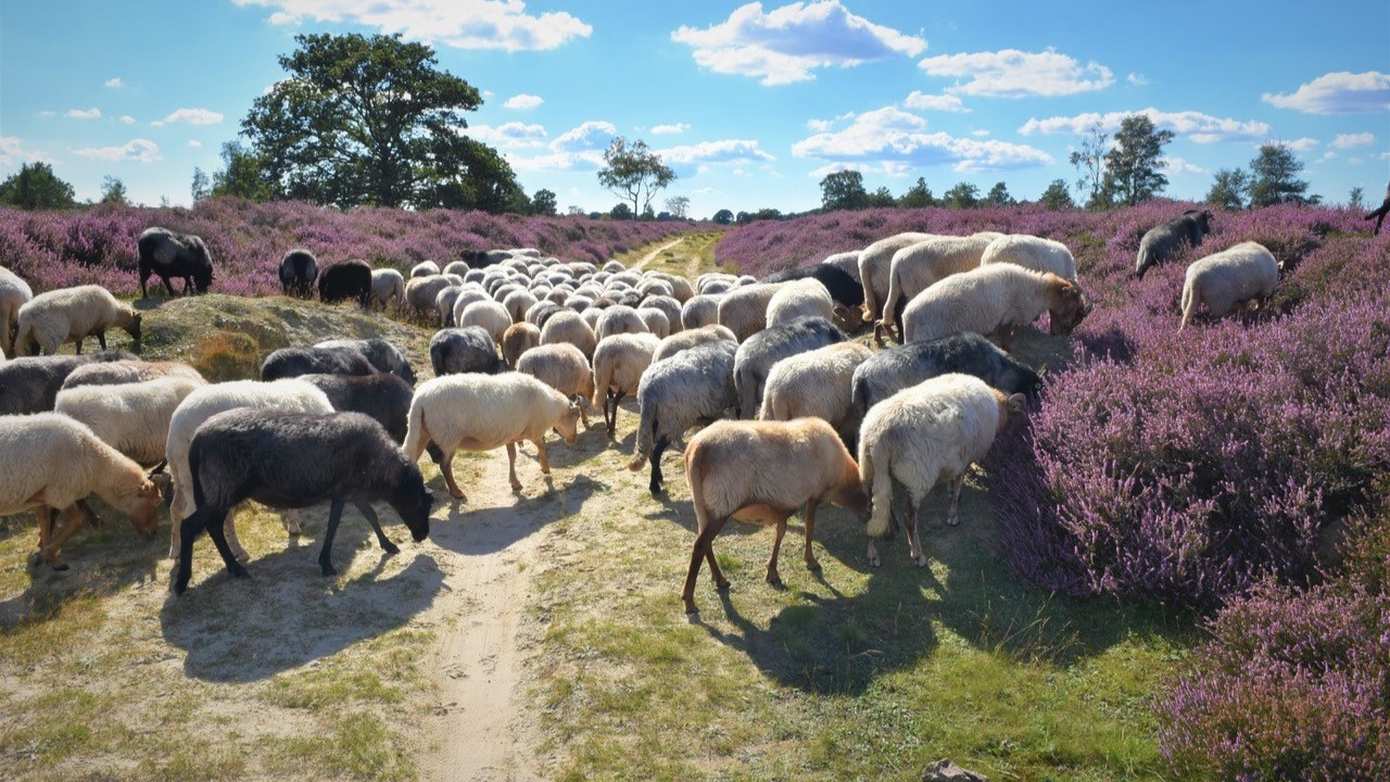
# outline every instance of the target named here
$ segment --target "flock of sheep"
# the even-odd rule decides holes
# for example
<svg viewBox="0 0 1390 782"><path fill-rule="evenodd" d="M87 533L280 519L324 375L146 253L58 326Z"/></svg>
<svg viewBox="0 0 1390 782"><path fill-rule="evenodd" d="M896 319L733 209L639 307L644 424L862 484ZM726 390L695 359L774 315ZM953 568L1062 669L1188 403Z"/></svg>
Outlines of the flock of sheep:
<svg viewBox="0 0 1390 782"><path fill-rule="evenodd" d="M332 503L319 561L323 574L332 574L331 547L343 510L350 503L366 517L384 551L395 553L372 507L383 500L401 516L416 542L427 538L432 500L416 463L428 451L454 499L467 501L450 467L456 451L507 449L511 486L517 491L516 444L531 441L548 476L547 432L574 444L579 423L601 407L609 438L616 437L618 405L633 394L641 411L630 470L650 469L649 489L660 494L662 453L702 422L713 421L685 444L684 466L699 527L682 596L688 613L703 562L720 589L726 588L711 542L730 517L777 527L766 581L780 583L777 560L788 517L800 510L805 524L805 563L816 569L811 547L816 509L824 501L866 514L869 562L880 564L873 542L901 521L914 563L926 565L916 524L926 496L941 482L950 486L947 524L955 524L962 480L1002 427L1042 387L1038 373L1005 352L1014 331L1048 312L1052 334L1068 335L1090 310L1067 246L1041 237L984 232L962 237L907 232L763 280L713 272L692 280L658 271L563 261L530 249L471 251L442 268L428 260L403 274L350 260L322 269L308 250L286 252L279 273L286 295L322 298L394 306L441 325L429 346L434 378L419 383L401 350L383 340L335 340L274 351L263 361L260 379L209 384L190 366L106 350L105 330L122 327L139 343L141 315L96 285L32 294L23 280L0 266L0 349L18 357L0 364L0 514L37 511L40 543L30 562L64 569L59 549L93 514L83 500L98 495L146 534L155 534L158 506L170 495L174 592L186 590L195 539L206 530L233 576L246 576L247 553L237 539L231 511L248 498L277 509ZM1219 318L1239 302L1269 297L1279 272L1269 251L1249 241L1191 264L1182 293L1183 326L1202 304ZM212 260L202 240L153 227L138 238L140 278L185 278L185 293L206 291L212 280ZM1136 274L1203 240L1210 215L1193 211L1150 231L1141 244ZM847 337L872 320L879 350ZM97 336L102 352L82 354L86 336ZM56 355L68 340L77 344L77 355Z"/></svg>

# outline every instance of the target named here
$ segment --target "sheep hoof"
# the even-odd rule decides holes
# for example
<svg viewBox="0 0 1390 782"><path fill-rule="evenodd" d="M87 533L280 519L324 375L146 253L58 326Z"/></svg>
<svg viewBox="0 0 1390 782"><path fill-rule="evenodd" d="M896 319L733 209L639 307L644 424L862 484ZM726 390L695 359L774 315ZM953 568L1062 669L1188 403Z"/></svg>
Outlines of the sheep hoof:
<svg viewBox="0 0 1390 782"><path fill-rule="evenodd" d="M250 578L250 572L238 562L235 567L229 568L232 577L240 579L246 579Z"/></svg>
<svg viewBox="0 0 1390 782"><path fill-rule="evenodd" d="M512 482L511 485L512 491L515 493L520 493L524 490L522 485L519 481L517 482Z"/></svg>
<svg viewBox="0 0 1390 782"><path fill-rule="evenodd" d="M70 569L70 567L67 563L59 562L50 562L51 569L56 572L64 572Z"/></svg>
<svg viewBox="0 0 1390 782"><path fill-rule="evenodd" d="M33 568L38 566L42 560L40 553L36 551L30 554L27 559L27 563L28 567Z"/></svg>
<svg viewBox="0 0 1390 782"><path fill-rule="evenodd" d="M781 589L785 587L779 574L773 573L769 573L766 578L767 583L774 587Z"/></svg>
<svg viewBox="0 0 1390 782"><path fill-rule="evenodd" d="M716 583L716 588L718 592L723 593L727 593L731 588L731 582L727 580L724 580Z"/></svg>
<svg viewBox="0 0 1390 782"><path fill-rule="evenodd" d="M813 572L820 572L822 569L820 563L814 559L808 559L806 563L807 570Z"/></svg>
<svg viewBox="0 0 1390 782"><path fill-rule="evenodd" d="M321 574L326 577L337 575L337 571L331 563L321 563Z"/></svg>
<svg viewBox="0 0 1390 782"><path fill-rule="evenodd" d="M388 555L395 555L400 553L400 548L390 541L386 541L382 547L383 551Z"/></svg>
<svg viewBox="0 0 1390 782"><path fill-rule="evenodd" d="M695 616L699 614L698 609L694 604L692 600L686 600L684 609L687 616Z"/></svg>
<svg viewBox="0 0 1390 782"><path fill-rule="evenodd" d="M868 557L868 561L869 565L876 568L881 567L881 559L876 555Z"/></svg>

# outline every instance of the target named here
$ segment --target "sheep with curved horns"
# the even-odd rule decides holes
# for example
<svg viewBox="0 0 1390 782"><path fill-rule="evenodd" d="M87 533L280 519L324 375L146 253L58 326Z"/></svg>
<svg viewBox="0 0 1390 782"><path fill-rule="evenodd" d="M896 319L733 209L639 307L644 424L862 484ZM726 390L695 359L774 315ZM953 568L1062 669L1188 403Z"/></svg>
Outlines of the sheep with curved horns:
<svg viewBox="0 0 1390 782"><path fill-rule="evenodd" d="M1050 332L1054 335L1068 335L1089 313L1090 305L1078 286L1053 274L1041 274L1010 264L994 264L951 276L936 283L912 299L903 313L903 335L906 342L928 341L958 333L969 332L997 336L1006 348L1014 328L1032 323L1045 311L1050 313Z"/></svg>
<svg viewBox="0 0 1390 782"><path fill-rule="evenodd" d="M102 351L107 349L105 333L108 328L121 328L129 333L136 345L140 344L142 315L131 306L119 301L105 289L95 284L42 292L20 308L15 346L16 355L55 354L62 343L73 340L79 355L86 336L96 336Z"/></svg>
<svg viewBox="0 0 1390 782"><path fill-rule="evenodd" d="M533 324L523 321L515 323L504 332L501 348L504 362L510 368L515 369L517 361L524 353L540 344L540 330Z"/></svg>
<svg viewBox="0 0 1390 782"><path fill-rule="evenodd" d="M829 321L833 320L835 304L829 293L821 283L813 278L804 278L781 284L768 303L766 321L768 327L781 326L802 318L819 318Z"/></svg>
<svg viewBox="0 0 1390 782"><path fill-rule="evenodd" d="M496 374L504 370L504 365L498 356L496 344L486 330L476 326L440 330L432 337L429 350L432 369L436 376L473 373Z"/></svg>
<svg viewBox="0 0 1390 782"><path fill-rule="evenodd" d="M1179 217L1150 229L1141 239L1136 258L1135 276L1142 279L1148 269L1180 254L1185 246L1195 247L1200 245L1204 237L1211 231L1210 222L1212 215L1209 210L1187 210Z"/></svg>
<svg viewBox="0 0 1390 782"><path fill-rule="evenodd" d="M315 343L314 348L350 348L361 353L378 372L393 374L413 386L416 378L412 367L400 349L390 342L381 338L369 338L365 339L331 339Z"/></svg>
<svg viewBox="0 0 1390 782"><path fill-rule="evenodd" d="M68 377L77 369L90 363L135 360L134 355L121 351L107 351L91 354L13 358L0 365L0 415L30 414L52 410L57 396Z"/></svg>
<svg viewBox="0 0 1390 782"><path fill-rule="evenodd" d="M103 441L137 463L151 465L164 461L169 425L174 411L189 394L207 383L184 376L172 375L146 381L102 386L81 386L60 391L55 402L55 411L84 424Z"/></svg>
<svg viewBox="0 0 1390 782"><path fill-rule="evenodd" d="M582 423L587 431L589 425L586 409L591 399L596 396L594 375L591 371L587 357L575 346L565 343L539 346L527 352L519 359L516 371L535 377L556 390L579 402Z"/></svg>
<svg viewBox="0 0 1390 782"><path fill-rule="evenodd" d="M400 549L386 537L370 503L385 500L398 512L417 543L429 537L429 515L433 502L417 466L409 461L376 421L359 413L312 414L235 410L209 418L193 439L189 457L197 510L181 522L181 544L172 587L175 594L183 594L191 577L192 544L205 529L209 533L231 576L243 579L250 574L234 555L225 530L234 507L249 499L274 508L303 508L327 500L331 502L328 523L318 560L323 576L336 575L330 554L345 505L350 501L367 518L383 551L392 556Z"/></svg>
<svg viewBox="0 0 1390 782"><path fill-rule="evenodd" d="M791 420L796 418L815 417L824 420L839 432L846 443L852 443L859 419L852 406L852 379L857 368L874 354L868 346L855 342L846 341L832 344L783 359L774 365L768 375L758 418L762 420Z"/></svg>
<svg viewBox="0 0 1390 782"><path fill-rule="evenodd" d="M737 402L733 382L734 359L737 348L735 342L719 341L695 347L649 366L641 377L637 393L640 412L640 420L632 459L628 464L629 470L638 471L647 461L652 466L648 490L654 495L659 494L664 479L660 464L664 449L703 419L718 419Z"/></svg>
<svg viewBox="0 0 1390 782"><path fill-rule="evenodd" d="M897 393L871 408L862 423L859 440L859 467L862 484L871 494L871 511L866 530L872 538L886 535L894 514L894 483L905 486L912 522L906 525L911 559L921 568L929 563L921 548L918 526L921 508L932 489L943 480L950 482L951 499L946 521L951 526L957 525L959 496L964 479L972 464L983 459L1009 415L1023 412L1025 399L1021 394L1007 395L968 375L947 373ZM867 555L871 565L881 564L874 543L870 540Z"/></svg>
<svg viewBox="0 0 1390 782"><path fill-rule="evenodd" d="M90 363L73 369L62 383L61 390L92 386L106 386L139 383L170 377L178 377L190 380L200 385L207 384L205 379L195 368L180 362L169 361L151 362L140 360L118 360Z"/></svg>
<svg viewBox="0 0 1390 782"><path fill-rule="evenodd" d="M652 333L611 335L598 343L592 358L593 388L591 404L596 408L602 406L607 432L610 437L615 435L618 406L627 395L636 393L643 373L652 362L653 356L661 341Z"/></svg>
<svg viewBox="0 0 1390 782"><path fill-rule="evenodd" d="M1180 330L1188 325L1204 303L1210 317L1216 319L1223 317L1240 303L1248 302L1253 309L1273 294L1279 279L1279 264L1268 249L1256 242L1246 241L1193 262L1187 269L1181 296L1182 314Z"/></svg>
<svg viewBox="0 0 1390 782"><path fill-rule="evenodd" d="M399 303L404 302L405 290L405 281L403 275L396 269L386 268L388 269L376 269L371 272L371 284L370 303L386 307L394 302Z"/></svg>
<svg viewBox="0 0 1390 782"><path fill-rule="evenodd" d="M0 265L0 355L11 357L15 355L13 339L18 322L18 310L33 298L31 287L20 277L4 267Z"/></svg>
<svg viewBox="0 0 1390 782"><path fill-rule="evenodd" d="M343 347L291 347L276 350L267 356L261 366L260 377L261 381L272 381L295 377L306 374L332 374L365 375L378 371L365 356L355 348Z"/></svg>
<svg viewBox="0 0 1390 782"><path fill-rule="evenodd" d="M787 422L717 421L693 437L684 453L685 472L691 489L697 532L682 593L685 610L689 615L698 612L692 597L702 561L707 562L719 592L730 588L717 563L711 543L730 518L748 522L775 525L776 535L766 570L767 583L782 586L777 560L789 517L800 509L805 527L804 561L809 571L821 569L812 551L816 509L825 500L861 513L867 505L858 467L831 426L820 419L805 418Z"/></svg>
<svg viewBox="0 0 1390 782"><path fill-rule="evenodd" d="M175 295L169 278L184 278L183 295L207 293L213 279L213 266L209 250L201 238L191 234L179 234L160 227L152 227L142 232L137 240L138 262L137 267L140 280L141 298L148 298L147 281L152 274L159 276L170 298Z"/></svg>
<svg viewBox="0 0 1390 782"><path fill-rule="evenodd" d="M892 257L901 249L937 236L937 234L914 232L904 232L876 241L861 251L858 260L859 275L864 294L864 305L865 317L871 321L878 319L888 292Z"/></svg>
<svg viewBox="0 0 1390 782"><path fill-rule="evenodd" d="M302 298L310 298L314 290L314 284L318 275L318 263L313 253L306 249L297 248L284 253L279 268L279 277L282 287L282 293L287 296L296 296Z"/></svg>
<svg viewBox="0 0 1390 782"><path fill-rule="evenodd" d="M982 256L993 240L986 236L938 237L910 245L896 252L891 261L888 293L874 331L875 339L881 347L883 331L892 331L901 337L902 314L908 302L919 293L944 278L979 267Z"/></svg>
<svg viewBox="0 0 1390 782"><path fill-rule="evenodd" d="M1030 235L1005 235L989 243L980 259L980 266L1001 263L1009 263L1041 273L1051 273L1073 283L1077 280L1075 259L1069 249L1061 242Z"/></svg>
<svg viewBox="0 0 1390 782"><path fill-rule="evenodd" d="M738 401L739 418L753 418L760 408L767 377L773 366L782 359L831 344L846 341L846 336L828 320L821 318L805 318L784 325L771 327L753 336L738 347L733 379Z"/></svg>
<svg viewBox="0 0 1390 782"><path fill-rule="evenodd" d="M580 349L586 356L591 358L599 340L594 331L580 314L560 308L546 319L541 327L540 338L540 345L568 343Z"/></svg>

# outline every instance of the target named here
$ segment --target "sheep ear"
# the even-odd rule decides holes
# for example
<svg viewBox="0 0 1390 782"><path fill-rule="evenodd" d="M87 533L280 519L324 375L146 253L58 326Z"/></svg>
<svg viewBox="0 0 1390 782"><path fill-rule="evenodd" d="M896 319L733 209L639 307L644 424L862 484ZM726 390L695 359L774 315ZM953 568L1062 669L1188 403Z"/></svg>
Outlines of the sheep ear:
<svg viewBox="0 0 1390 782"><path fill-rule="evenodd" d="M1014 393L1008 397L1007 402L1008 411L1012 414L1022 414L1026 408L1026 399L1024 395L1020 393Z"/></svg>
<svg viewBox="0 0 1390 782"><path fill-rule="evenodd" d="M167 467L167 459L161 461L149 470L146 474L148 478L152 478L157 475L165 471Z"/></svg>

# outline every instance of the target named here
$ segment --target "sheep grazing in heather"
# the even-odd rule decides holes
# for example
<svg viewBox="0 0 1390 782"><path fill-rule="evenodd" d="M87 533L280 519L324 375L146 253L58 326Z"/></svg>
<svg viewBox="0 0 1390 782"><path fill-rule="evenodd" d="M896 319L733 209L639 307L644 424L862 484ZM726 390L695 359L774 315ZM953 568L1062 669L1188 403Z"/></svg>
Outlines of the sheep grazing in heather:
<svg viewBox="0 0 1390 782"><path fill-rule="evenodd" d="M501 348L503 359L507 367L515 369L518 360L524 353L540 344L540 329L531 323L523 322L516 322L504 332Z"/></svg>
<svg viewBox="0 0 1390 782"><path fill-rule="evenodd" d="M629 470L639 471L644 463L650 462L651 470L649 489L653 495L659 494L664 480L660 464L664 450L700 421L718 419L737 402L733 381L734 362L737 344L729 341L719 341L692 348L660 362L652 363L642 375L637 392L640 416L633 458L628 465Z"/></svg>
<svg viewBox="0 0 1390 782"><path fill-rule="evenodd" d="M855 342L846 341L832 344L783 359L774 365L768 375L760 409L757 417L761 420L791 420L796 418L815 417L826 421L841 434L846 443L851 443L859 421L852 405L851 386L856 369L874 354L868 346Z"/></svg>
<svg viewBox="0 0 1390 782"><path fill-rule="evenodd" d="M924 342L959 333L969 332L996 336L1006 349L1015 327L1030 324L1045 311L1050 313L1050 332L1054 335L1068 335L1090 311L1090 305L1078 286L1054 274L1042 274L1011 264L994 264L951 276L936 283L913 298L903 312L903 337L906 342Z"/></svg>
<svg viewBox="0 0 1390 782"><path fill-rule="evenodd" d="M686 278L670 273L659 271L652 271L647 273L648 277L659 279L665 281L671 289L671 295L679 304L683 304L696 294L695 289Z"/></svg>
<svg viewBox="0 0 1390 782"><path fill-rule="evenodd" d="M802 318L821 318L830 322L834 316L834 302L823 285L813 278L804 278L782 284L768 302L766 321L768 327L781 326Z"/></svg>
<svg viewBox="0 0 1390 782"><path fill-rule="evenodd" d="M1076 264L1072 253L1063 243L1031 235L1004 235L990 242L980 258L980 266L1001 263L1009 263L1041 273L1051 273L1071 282L1076 282Z"/></svg>
<svg viewBox="0 0 1390 782"><path fill-rule="evenodd" d="M507 329L512 323L510 314L503 305L494 301L479 301L468 305L462 312L457 321L458 327L467 327L471 326L480 327L487 331L495 343L500 342Z"/></svg>
<svg viewBox="0 0 1390 782"><path fill-rule="evenodd" d="M855 267L854 276L841 266L824 263L786 270L769 276L763 280L769 283L789 282L806 279L814 279L823 285L834 302L834 315L844 319L846 329L856 331L862 324L863 289L857 277L857 252L840 254L847 257L853 256Z"/></svg>
<svg viewBox="0 0 1390 782"><path fill-rule="evenodd" d="M410 460L416 461L429 443L438 445L445 458L440 470L453 497L466 502L466 497L455 481L452 469L453 456L458 449L480 451L505 446L508 456L510 485L515 492L523 489L515 471L516 443L527 439L537 447L542 474L550 476L550 468L544 438L547 431L554 429L570 445L576 441L580 407L568 397L530 375L514 372L495 376L473 374L438 377L424 382L417 390L411 406L405 449Z"/></svg>
<svg viewBox="0 0 1390 782"><path fill-rule="evenodd" d="M588 358L578 348L566 343L539 346L523 355L518 362L515 370L535 377L556 390L580 402L581 419L585 429L589 429L586 408L592 398L596 396L594 376L590 369Z"/></svg>
<svg viewBox="0 0 1390 782"><path fill-rule="evenodd" d="M196 389L206 385L204 381L183 376L172 375L146 381L113 385L81 386L60 391L55 402L55 411L87 425L100 439L137 463L151 465L164 460L169 426L173 413L185 398Z"/></svg>
<svg viewBox="0 0 1390 782"><path fill-rule="evenodd" d="M409 407L413 397L413 387L397 376L385 372L369 375L357 375L308 374L298 378L322 390L335 411L362 413L377 421L397 444L403 444L406 436ZM436 464L442 464L443 454L432 444L427 450Z"/></svg>
<svg viewBox="0 0 1390 782"><path fill-rule="evenodd" d="M445 265L440 273L447 274L455 274L459 276L465 276L471 269L465 261L451 261Z"/></svg>
<svg viewBox="0 0 1390 782"><path fill-rule="evenodd" d="M283 255L279 270L279 277L284 295L305 298L311 297L318 274L318 263L313 253L305 249L292 249Z"/></svg>
<svg viewBox="0 0 1390 782"><path fill-rule="evenodd" d="M774 364L785 358L831 344L845 341L846 336L828 320L821 318L804 318L787 324L768 328L750 338L738 347L733 378L738 400L738 418L752 419L759 411L767 377Z"/></svg>
<svg viewBox="0 0 1390 782"><path fill-rule="evenodd" d="M246 578L249 574L233 553L225 529L233 508L248 499L276 509L304 508L326 500L331 502L328 523L318 560L323 576L336 575L330 554L345 505L350 502L367 518L383 551L392 556L400 549L386 537L370 503L385 500L401 516L416 543L427 539L432 500L417 466L409 461L376 420L358 413L311 414L234 410L210 418L194 436L189 455L197 511L181 521L181 544L173 585L174 594L183 594L191 577L192 543L206 529L233 577Z"/></svg>
<svg viewBox="0 0 1390 782"><path fill-rule="evenodd" d="M89 513L81 501L94 494L128 517L137 531L148 536L154 534L162 495L142 467L103 441L85 425L62 414L42 413L0 416L0 452L6 455L4 471L0 471L0 516L35 510L38 516L39 547L30 564L42 560L58 571L68 569L59 559L60 547L80 528ZM52 512L59 514L56 526Z"/></svg>
<svg viewBox="0 0 1390 782"><path fill-rule="evenodd" d="M130 334L136 345L140 343L142 315L131 306L119 301L101 286L84 285L41 293L20 308L18 315L18 328L15 340L16 356L45 354L54 355L63 343L73 341L79 355L86 337L95 335L102 351L107 349L105 333L108 328L121 328Z"/></svg>
<svg viewBox="0 0 1390 782"><path fill-rule="evenodd" d="M702 561L706 561L719 592L730 588L717 564L711 543L729 519L776 526L776 535L766 570L766 582L779 588L782 584L777 561L789 516L801 509L805 529L804 560L809 571L821 569L812 551L816 510L821 502L829 502L861 513L868 507L858 467L831 426L816 417L789 421L717 421L691 438L685 453L685 472L691 489L697 532L682 595L686 614L698 612L692 597Z"/></svg>
<svg viewBox="0 0 1390 782"><path fill-rule="evenodd" d="M859 287L859 298L862 305L863 291L859 268L859 257L862 249L830 254L817 265L837 268L853 279L855 285ZM836 295L833 289L831 295Z"/></svg>
<svg viewBox="0 0 1390 782"><path fill-rule="evenodd" d="M371 292L369 300L371 304L378 305L385 307L394 303L404 302L405 288L405 281L403 275L396 269L374 269L371 274Z"/></svg>
<svg viewBox="0 0 1390 782"><path fill-rule="evenodd" d="M736 343L736 339L732 331L725 327L718 324L711 324L706 326L690 329L669 336L661 340L659 345L651 360L659 361L696 346L716 341L725 340Z"/></svg>
<svg viewBox="0 0 1390 782"><path fill-rule="evenodd" d="M464 290L462 286L451 285L441 289L436 295L434 309L437 314L438 323L440 327L449 327L455 324L454 307L458 297Z"/></svg>
<svg viewBox="0 0 1390 782"><path fill-rule="evenodd" d="M434 261L430 260L426 260L414 265L410 270L408 275L411 279L438 275L442 273L439 265Z"/></svg>
<svg viewBox="0 0 1390 782"><path fill-rule="evenodd" d="M184 519L194 511L192 476L189 465L189 448L195 434L203 423L218 413L244 408L266 411L324 414L333 412L333 408L325 394L313 385L297 378L272 382L236 381L207 385L195 390L187 396L171 416L165 452L173 482L172 519ZM248 556L237 540L234 527L229 521L227 531L231 547L238 558L245 560ZM180 524L174 524L171 529L170 557L176 556L179 550ZM290 519L286 521L288 532L297 533L299 529Z"/></svg>
<svg viewBox="0 0 1390 782"><path fill-rule="evenodd" d="M260 376L262 381L271 381L295 377L306 374L332 374L365 375L378 371L359 350L348 347L291 347L276 350L267 356L261 365Z"/></svg>
<svg viewBox="0 0 1390 782"><path fill-rule="evenodd" d="M733 331L740 342L744 341L765 328L768 304L782 284L763 283L739 287L731 290L722 296L717 305L717 322Z"/></svg>
<svg viewBox="0 0 1390 782"><path fill-rule="evenodd" d="M592 357L593 390L592 397L592 406L596 408L602 406L607 432L611 438L615 435L618 406L627 395L636 393L643 373L652 362L654 355L662 341L651 333L613 335L599 342Z"/></svg>
<svg viewBox="0 0 1390 782"><path fill-rule="evenodd" d="M57 395L67 379L76 369L91 363L134 360L136 356L120 351L108 351L78 356L70 355L13 358L0 365L0 415L30 414L52 410Z"/></svg>
<svg viewBox="0 0 1390 782"><path fill-rule="evenodd" d="M1201 210L1187 210L1181 216L1147 231L1141 239L1136 259L1135 276L1141 279L1152 266L1160 264L1181 253L1184 247L1198 247L1210 230L1211 211Z"/></svg>
<svg viewBox="0 0 1390 782"><path fill-rule="evenodd" d="M150 362L138 360L119 360L115 361L102 361L86 364L73 369L62 383L61 390L91 386L105 386L138 383L169 377L178 377L190 380L200 385L207 382L196 369L180 362Z"/></svg>
<svg viewBox="0 0 1390 782"><path fill-rule="evenodd" d="M204 241L199 236L188 234L178 234L160 227L152 227L142 232L137 240L138 268L142 298L148 298L147 282L152 273L160 278L170 298L175 295L169 278L180 278L184 280L183 295L207 293L213 278L213 267L210 253Z"/></svg>
<svg viewBox="0 0 1390 782"><path fill-rule="evenodd" d="M596 348L599 338L581 315L561 308L543 322L541 327L540 338L541 345L564 343L571 344L580 349L586 356L591 358Z"/></svg>
<svg viewBox="0 0 1390 782"><path fill-rule="evenodd" d="M466 283L458 291L454 299L452 318L453 323L457 325L462 317L465 309L472 303L492 301L487 293L477 284Z"/></svg>
<svg viewBox="0 0 1390 782"><path fill-rule="evenodd" d="M861 251L858 261L859 275L864 295L864 305L865 317L871 321L879 319L888 291L892 257L901 249L937 236L936 234L912 232L898 234L876 241Z"/></svg>
<svg viewBox="0 0 1390 782"><path fill-rule="evenodd" d="M957 525L959 496L964 479L972 464L983 459L1009 415L1023 412L1024 396L1001 393L974 376L953 373L935 377L899 392L870 408L861 426L858 449L860 475L864 488L871 493L871 512L866 529L871 537L881 537L888 532L894 513L894 485L899 484L906 488L912 522L906 525L911 558L920 568L928 564L917 529L922 505L933 488L942 480L950 482L951 497L946 523ZM872 539L868 545L868 560L873 566L881 564Z"/></svg>
<svg viewBox="0 0 1390 782"><path fill-rule="evenodd" d="M466 250L461 253L461 259L472 269L484 268L498 264L511 258L511 253L504 250Z"/></svg>
<svg viewBox="0 0 1390 782"><path fill-rule="evenodd" d="M372 293L372 270L366 262L361 260L348 260L328 265L321 273L318 282L320 300L326 304L355 299L363 309L367 309Z"/></svg>
<svg viewBox="0 0 1390 782"><path fill-rule="evenodd" d="M393 374L413 386L415 382L415 375L411 365L401 350L387 340L380 338L368 338L366 339L334 339L322 341L314 345L315 348L346 348L355 350L365 357L378 372Z"/></svg>
<svg viewBox="0 0 1390 782"><path fill-rule="evenodd" d="M13 357L15 353L13 343L14 334L18 321L18 313L21 307L33 298L31 287L21 277L0 265L0 355Z"/></svg>
<svg viewBox="0 0 1390 782"><path fill-rule="evenodd" d="M1257 242L1247 241L1195 261L1187 268L1181 298L1182 315L1180 330L1188 325L1204 303L1209 317L1219 320L1240 304L1254 310L1273 293L1278 283L1280 267L1271 252Z"/></svg>
<svg viewBox="0 0 1390 782"><path fill-rule="evenodd" d="M682 306L681 317L682 328L686 330L698 328L713 324L718 324L718 312L719 296L706 294L698 294L690 299Z"/></svg>
<svg viewBox="0 0 1390 782"><path fill-rule="evenodd" d="M472 327L444 329L439 331L432 337L429 350L432 368L435 375L478 373L491 375L504 371L505 367L497 352L497 347L490 334L482 327Z"/></svg>
<svg viewBox="0 0 1390 782"><path fill-rule="evenodd" d="M904 247L893 255L890 266L889 288L880 315L880 319L874 330L875 338L879 345L883 344L883 332L889 331L901 336L902 314L908 302L919 293L945 277L979 267L981 258L992 241L989 237L976 235L968 237L938 237Z"/></svg>
<svg viewBox="0 0 1390 782"><path fill-rule="evenodd" d="M618 304L606 309L600 319L595 333L598 340L614 334L650 332L650 329L634 307Z"/></svg>

